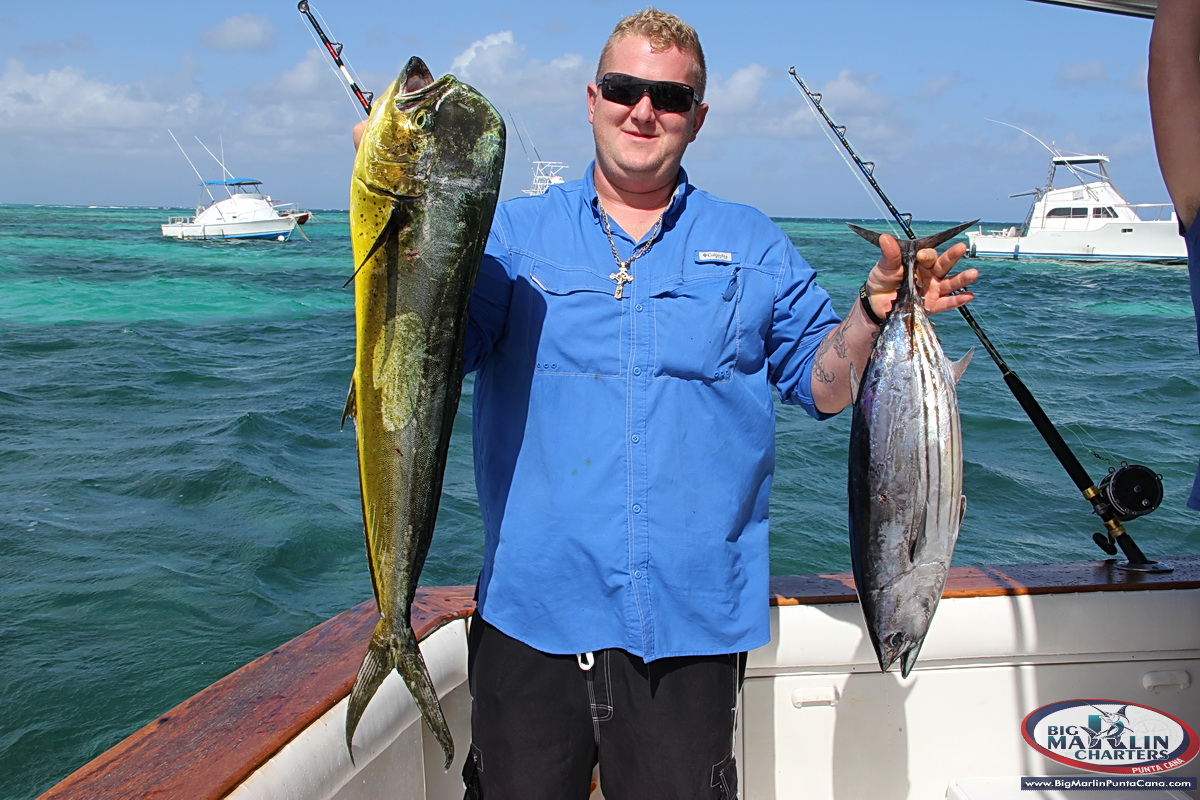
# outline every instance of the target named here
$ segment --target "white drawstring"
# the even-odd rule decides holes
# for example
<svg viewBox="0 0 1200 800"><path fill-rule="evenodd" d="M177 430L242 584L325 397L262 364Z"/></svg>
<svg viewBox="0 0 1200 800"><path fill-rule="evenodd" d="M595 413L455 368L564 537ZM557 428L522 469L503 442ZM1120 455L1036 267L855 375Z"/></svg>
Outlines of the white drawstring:
<svg viewBox="0 0 1200 800"><path fill-rule="evenodd" d="M593 652L589 652L576 655L579 668L583 671L589 671L594 667L595 661Z"/></svg>

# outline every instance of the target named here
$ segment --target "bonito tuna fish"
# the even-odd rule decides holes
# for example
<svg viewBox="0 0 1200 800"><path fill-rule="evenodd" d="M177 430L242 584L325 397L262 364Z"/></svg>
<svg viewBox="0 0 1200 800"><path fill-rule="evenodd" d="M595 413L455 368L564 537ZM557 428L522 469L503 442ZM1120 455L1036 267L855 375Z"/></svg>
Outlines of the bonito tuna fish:
<svg viewBox="0 0 1200 800"><path fill-rule="evenodd" d="M970 361L970 352L958 363L950 364L942 350L915 283L915 257L920 249L937 247L975 223L968 223L918 240L899 240L905 276L894 304L856 386L850 438L849 473L849 521L851 557L858 596L881 669L885 671L899 658L903 677L911 672L943 591L966 503L962 490L962 450L956 384ZM880 234L850 224L857 234L878 246Z"/></svg>
<svg viewBox="0 0 1200 800"><path fill-rule="evenodd" d="M435 81L424 63L415 56L374 106L354 164L349 216L355 257L356 365L345 412L355 420L364 522L372 583L380 617L350 694L345 733L348 750L365 707L392 668L402 676L444 752L448 769L453 757L453 741L410 623L410 609L434 530L452 424L460 397L466 310L495 208L505 149L504 121L484 97L449 74Z"/></svg>

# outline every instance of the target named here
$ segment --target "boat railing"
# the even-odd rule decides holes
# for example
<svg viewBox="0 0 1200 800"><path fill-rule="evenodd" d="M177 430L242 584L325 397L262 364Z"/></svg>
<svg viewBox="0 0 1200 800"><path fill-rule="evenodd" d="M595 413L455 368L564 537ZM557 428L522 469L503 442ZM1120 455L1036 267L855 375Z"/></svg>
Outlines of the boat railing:
<svg viewBox="0 0 1200 800"><path fill-rule="evenodd" d="M1142 204L1127 204L1118 207L1129 208L1141 221L1175 221L1176 217L1173 204L1167 203L1144 203ZM1150 216L1142 211L1144 209L1152 209L1154 216Z"/></svg>
<svg viewBox="0 0 1200 800"><path fill-rule="evenodd" d="M192 222L193 217L185 216L169 216L167 224L171 225L184 224L188 224Z"/></svg>

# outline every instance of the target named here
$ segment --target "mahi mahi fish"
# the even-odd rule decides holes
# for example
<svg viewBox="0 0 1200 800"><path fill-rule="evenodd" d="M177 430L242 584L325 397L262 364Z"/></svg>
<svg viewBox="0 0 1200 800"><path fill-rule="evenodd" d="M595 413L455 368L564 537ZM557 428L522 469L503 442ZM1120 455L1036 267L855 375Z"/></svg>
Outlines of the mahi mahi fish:
<svg viewBox="0 0 1200 800"><path fill-rule="evenodd" d="M434 530L452 426L460 397L467 307L496 205L505 148L504 120L481 94L449 74L435 81L426 65L414 56L372 110L354 165L351 189L350 220L355 262L356 362L345 414L355 421L363 514L371 579L380 616L350 695L344 731L348 750L367 704L392 668L403 678L450 765L453 758L453 740L410 622L410 610Z"/></svg>
<svg viewBox="0 0 1200 800"><path fill-rule="evenodd" d="M952 365L944 355L916 284L916 253L923 248L935 248L975 223L968 223L917 240L898 240L905 274L895 301L860 378L852 374L854 405L850 438L848 491L850 548L854 577L868 632L883 672L899 657L905 678L912 669L943 591L966 503L962 490L962 449L956 384L968 365L972 352ZM857 234L878 246L880 234L850 224Z"/></svg>

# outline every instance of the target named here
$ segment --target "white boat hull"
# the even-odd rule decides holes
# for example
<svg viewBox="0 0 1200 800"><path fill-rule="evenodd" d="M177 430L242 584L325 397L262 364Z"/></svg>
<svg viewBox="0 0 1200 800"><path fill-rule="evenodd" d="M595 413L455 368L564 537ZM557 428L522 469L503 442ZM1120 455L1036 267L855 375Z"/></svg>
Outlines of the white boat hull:
<svg viewBox="0 0 1200 800"><path fill-rule="evenodd" d="M1056 259L1082 261L1120 261L1183 262L1187 259L1186 249L1176 223L1168 221L1144 221L1111 223L1090 231L1036 231L1027 236L1007 235L1002 231L968 231L969 255L985 258L1038 259Z"/></svg>
<svg viewBox="0 0 1200 800"><path fill-rule="evenodd" d="M298 225L294 217L281 217L276 219L208 224L186 223L167 223L161 225L162 235L180 239L261 239L288 240Z"/></svg>

